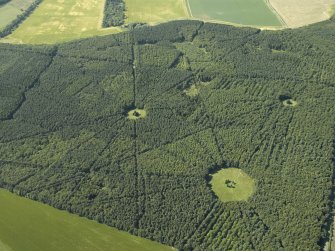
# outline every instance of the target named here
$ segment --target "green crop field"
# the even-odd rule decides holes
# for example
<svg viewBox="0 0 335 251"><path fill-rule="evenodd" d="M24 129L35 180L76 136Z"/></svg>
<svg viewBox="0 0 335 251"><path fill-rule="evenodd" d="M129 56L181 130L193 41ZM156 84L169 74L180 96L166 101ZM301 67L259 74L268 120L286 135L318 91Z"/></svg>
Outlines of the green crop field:
<svg viewBox="0 0 335 251"><path fill-rule="evenodd" d="M227 168L220 171L212 175L211 185L213 190L218 197L222 201L242 201L246 200L254 193L255 189L255 181L240 169L234 168Z"/></svg>
<svg viewBox="0 0 335 251"><path fill-rule="evenodd" d="M97 35L101 35L119 32L122 29L118 28L102 29L101 26L105 0L93 0L95 1L85 0L81 1L77 0L44 0L36 10L4 41L15 43L41 44L62 42L85 37Z"/></svg>
<svg viewBox="0 0 335 251"><path fill-rule="evenodd" d="M278 27L282 25L276 14L272 12L264 0L205 0L188 0L188 7L193 17L205 20L210 20L219 21L238 24L244 25L263 26L274 26Z"/></svg>
<svg viewBox="0 0 335 251"><path fill-rule="evenodd" d="M188 17L187 9L185 4L185 0L144 0L146 1L138 0L125 0L126 6L126 15L127 19L125 20L129 23L136 22L142 22L151 24L161 22L178 19L187 19Z"/></svg>
<svg viewBox="0 0 335 251"><path fill-rule="evenodd" d="M30 6L34 1L32 0L12 0L4 5L0 5L0 30L2 29L13 21L20 14Z"/></svg>
<svg viewBox="0 0 335 251"><path fill-rule="evenodd" d="M125 251L129 250L148 251L154 250L161 251L173 250L173 248L142 238L135 236L129 234L90 220L76 216L25 198L20 197L0 188L0 250L3 251L69 251L90 251L94 250L105 251Z"/></svg>

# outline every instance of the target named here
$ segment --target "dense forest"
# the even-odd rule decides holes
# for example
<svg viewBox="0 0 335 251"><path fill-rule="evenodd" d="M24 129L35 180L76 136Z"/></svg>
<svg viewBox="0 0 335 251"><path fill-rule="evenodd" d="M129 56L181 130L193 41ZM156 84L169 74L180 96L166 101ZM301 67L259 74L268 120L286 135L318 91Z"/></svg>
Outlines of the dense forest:
<svg viewBox="0 0 335 251"><path fill-rule="evenodd" d="M26 197L90 218L128 232L168 244L182 250L319 250L327 239L331 216L334 161L335 87L335 21L329 21L296 30L268 31L192 21L176 21L157 26L140 28L116 35L94 38L53 46L0 45L0 186ZM256 181L256 192L248 201L234 202L221 202L212 191L208 181L211 172L228 167L240 168ZM129 119L127 113L135 108L146 111L146 116L139 119Z"/></svg>
<svg viewBox="0 0 335 251"><path fill-rule="evenodd" d="M125 5L124 0L106 0L104 11L104 15L103 22L102 26L105 28L115 26L120 26L124 24L125 16Z"/></svg>

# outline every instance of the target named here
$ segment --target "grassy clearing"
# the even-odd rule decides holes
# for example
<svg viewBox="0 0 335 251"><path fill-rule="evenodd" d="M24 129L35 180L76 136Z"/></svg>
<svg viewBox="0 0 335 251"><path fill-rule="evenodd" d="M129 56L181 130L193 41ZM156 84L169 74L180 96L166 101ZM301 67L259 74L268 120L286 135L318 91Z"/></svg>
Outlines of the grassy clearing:
<svg viewBox="0 0 335 251"><path fill-rule="evenodd" d="M283 103L284 106L293 107L297 106L298 104L298 102L292 99L286 99L288 100L284 100Z"/></svg>
<svg viewBox="0 0 335 251"><path fill-rule="evenodd" d="M198 87L196 85L192 85L189 89L184 90L184 91L187 96L194 97L198 95L199 95L200 91Z"/></svg>
<svg viewBox="0 0 335 251"><path fill-rule="evenodd" d="M199 82L201 83L194 84L190 87L188 89L184 90L184 93L188 96L193 97L198 96L202 88L203 88L209 85L211 83L209 82Z"/></svg>
<svg viewBox="0 0 335 251"><path fill-rule="evenodd" d="M90 251L94 250L105 251L119 251L136 250L141 251L148 250L173 250L173 248L142 238L134 236L122 231L67 213L28 199L20 197L0 188L0 200L1 204L0 211L0 250L7 251L60 251Z"/></svg>
<svg viewBox="0 0 335 251"><path fill-rule="evenodd" d="M210 183L212 185L212 189L217 196L218 196L220 200L224 202L233 201L245 201L254 193L255 189L255 184L254 180L240 169L234 168L227 168L220 171L212 175L212 179Z"/></svg>
<svg viewBox="0 0 335 251"><path fill-rule="evenodd" d="M282 23L275 13L271 11L267 4L264 0L251 0L247 1L243 0L209 0L205 1L201 0L188 0L189 9L193 17L200 19L207 20L212 20L238 24L242 25L246 25L271 27L281 27Z"/></svg>
<svg viewBox="0 0 335 251"><path fill-rule="evenodd" d="M135 109L128 112L128 118L132 120L142 119L146 117L147 116L147 112L145 110L141 109Z"/></svg>
<svg viewBox="0 0 335 251"><path fill-rule="evenodd" d="M42 44L46 43L49 44L98 35L102 35L120 32L120 28L101 29L101 24L103 15L103 11L105 0L99 0L44 0L36 10L20 26L14 33L7 37L4 41L15 43Z"/></svg>
<svg viewBox="0 0 335 251"><path fill-rule="evenodd" d="M299 27L329 19L332 15L331 10L334 4L334 0L305 0L301 5L301 1L291 0L269 0L269 2L272 6L283 19L288 26L292 28Z"/></svg>
<svg viewBox="0 0 335 251"><path fill-rule="evenodd" d="M185 0L144 0L146 1L140 0L125 0L126 6L126 23L140 22L152 24L163 22L171 20L182 19L186 19L189 17L187 9L185 4Z"/></svg>
<svg viewBox="0 0 335 251"><path fill-rule="evenodd" d="M17 16L23 13L34 1L35 0L12 0L4 5L0 5L0 30L1 30L8 25L14 20L15 20Z"/></svg>

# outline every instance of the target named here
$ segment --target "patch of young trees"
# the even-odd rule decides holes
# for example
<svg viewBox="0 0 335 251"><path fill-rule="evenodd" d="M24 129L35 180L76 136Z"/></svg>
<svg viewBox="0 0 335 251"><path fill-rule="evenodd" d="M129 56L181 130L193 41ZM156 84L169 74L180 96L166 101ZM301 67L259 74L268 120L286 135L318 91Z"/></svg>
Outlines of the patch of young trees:
<svg viewBox="0 0 335 251"><path fill-rule="evenodd" d="M126 9L124 0L106 0L104 11L104 15L103 22L102 26L105 28L115 26L120 26L124 24L125 20L125 11Z"/></svg>

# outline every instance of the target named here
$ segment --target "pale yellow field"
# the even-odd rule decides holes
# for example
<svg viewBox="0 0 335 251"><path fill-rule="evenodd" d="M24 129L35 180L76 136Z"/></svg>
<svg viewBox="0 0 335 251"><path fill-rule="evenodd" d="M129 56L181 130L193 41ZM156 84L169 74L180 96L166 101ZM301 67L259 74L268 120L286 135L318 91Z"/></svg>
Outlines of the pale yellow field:
<svg viewBox="0 0 335 251"><path fill-rule="evenodd" d="M146 1L140 0L125 0L126 6L126 18L127 16L126 23L140 22L152 24L158 23L171 20L181 19L185 19L189 18L188 12L186 7L185 0L144 0Z"/></svg>
<svg viewBox="0 0 335 251"><path fill-rule="evenodd" d="M5 41L16 43L41 44L42 43L54 43L98 35L101 35L115 33L122 30L119 28L101 29L101 25L105 0L44 0L38 8L20 25L18 29L14 31L11 35L7 37Z"/></svg>
<svg viewBox="0 0 335 251"><path fill-rule="evenodd" d="M3 42L33 44L50 44L99 35L111 34L120 32L123 29L116 27L102 29L101 25L103 17L103 12L105 0L44 0L38 8L10 35L1 41ZM189 16L184 0L125 0L127 9L126 14L127 18L126 23L140 22L154 24L171 20L182 19L187 19Z"/></svg>
<svg viewBox="0 0 335 251"><path fill-rule="evenodd" d="M318 22L329 19L332 13L332 8L335 4L335 0L275 0L269 0L269 2L272 6L282 18L284 20L288 27L293 28L299 27Z"/></svg>

